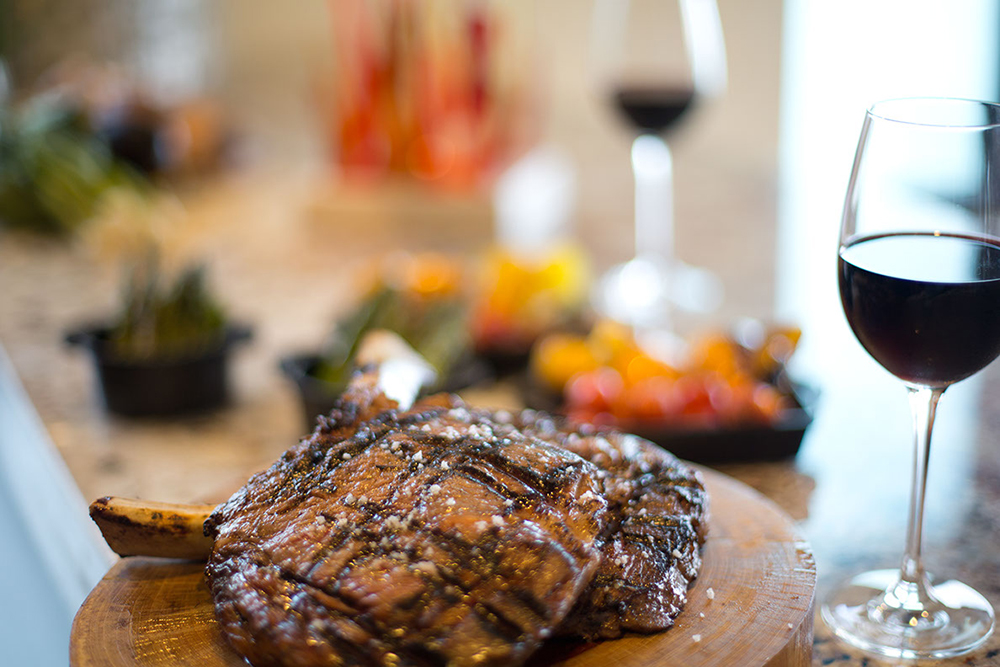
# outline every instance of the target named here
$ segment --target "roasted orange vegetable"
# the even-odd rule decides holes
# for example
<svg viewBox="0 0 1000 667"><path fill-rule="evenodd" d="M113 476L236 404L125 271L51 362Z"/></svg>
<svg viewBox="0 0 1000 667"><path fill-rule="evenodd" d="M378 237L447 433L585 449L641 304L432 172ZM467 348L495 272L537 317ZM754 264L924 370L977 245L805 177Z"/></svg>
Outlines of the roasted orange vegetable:
<svg viewBox="0 0 1000 667"><path fill-rule="evenodd" d="M628 328L614 322L599 321L587 335L552 334L541 339L533 348L531 368L537 380L553 391L562 390L565 411L571 418L626 427L633 425L683 426L704 428L773 423L793 404L792 399L770 383L784 366L798 342L799 330L792 328L771 328L757 348L749 349L724 333L715 332L703 335L691 341L687 357L678 369L646 352L636 342Z"/></svg>

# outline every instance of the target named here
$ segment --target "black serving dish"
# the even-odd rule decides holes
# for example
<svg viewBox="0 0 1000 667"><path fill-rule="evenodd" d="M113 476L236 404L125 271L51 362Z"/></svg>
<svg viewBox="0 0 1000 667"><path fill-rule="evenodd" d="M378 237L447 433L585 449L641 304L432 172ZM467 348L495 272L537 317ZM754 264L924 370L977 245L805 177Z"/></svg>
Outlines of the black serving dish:
<svg viewBox="0 0 1000 667"><path fill-rule="evenodd" d="M724 425L700 428L636 426L628 430L657 444L682 459L707 464L781 460L793 457L797 454L806 431L812 420L811 407L803 405L802 391L792 396L795 402L794 406L782 412L779 418L771 424Z"/></svg>
<svg viewBox="0 0 1000 667"><path fill-rule="evenodd" d="M320 355L307 353L284 356L280 361L279 366L283 374L294 383L298 392L302 414L306 430L311 431L315 426L317 416L328 414L345 387L316 378L312 373L321 361Z"/></svg>
<svg viewBox="0 0 1000 667"><path fill-rule="evenodd" d="M122 358L114 354L109 341L109 328L102 326L88 326L69 332L64 339L68 344L85 348L92 354L105 404L109 412L132 417L163 417L203 412L224 406L229 400L227 376L228 359L233 346L250 340L253 334L247 326L230 326L218 345L197 354L158 359L140 360Z"/></svg>
<svg viewBox="0 0 1000 667"><path fill-rule="evenodd" d="M318 353L301 353L283 357L280 361L279 366L283 374L294 383L298 391L305 428L310 431L315 427L317 416L328 414L346 387L320 379L312 375L322 358ZM478 358L471 358L457 363L454 370L436 386L432 387L432 391L454 392L492 379L490 367Z"/></svg>
<svg viewBox="0 0 1000 667"><path fill-rule="evenodd" d="M477 352L477 358L483 362L496 379L514 377L526 372L530 362L530 346L526 348L518 347L503 348L499 347L481 350Z"/></svg>
<svg viewBox="0 0 1000 667"><path fill-rule="evenodd" d="M749 423L745 424L693 425L627 424L613 427L617 430L629 432L651 441L682 459L707 464L781 460L793 457L797 454L806 431L812 420L812 410L818 397L815 389L796 383L782 382L782 392L791 399L792 403L775 422L768 424ZM525 403L528 407L558 414L561 398L542 388L523 375L518 383Z"/></svg>

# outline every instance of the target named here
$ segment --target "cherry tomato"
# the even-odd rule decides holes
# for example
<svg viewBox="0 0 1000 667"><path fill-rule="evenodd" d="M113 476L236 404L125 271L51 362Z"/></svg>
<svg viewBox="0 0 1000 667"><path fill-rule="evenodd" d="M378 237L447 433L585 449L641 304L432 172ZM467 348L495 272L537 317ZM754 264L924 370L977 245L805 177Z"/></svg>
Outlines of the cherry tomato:
<svg viewBox="0 0 1000 667"><path fill-rule="evenodd" d="M624 421L632 422L665 424L676 418L680 407L673 379L665 377L649 377L626 387L615 407L615 414Z"/></svg>
<svg viewBox="0 0 1000 667"><path fill-rule="evenodd" d="M717 421L717 415L713 405L708 385L705 380L704 376L696 375L688 375L680 378L676 383L680 404L679 414L685 424L709 426Z"/></svg>
<svg viewBox="0 0 1000 667"><path fill-rule="evenodd" d="M620 375L613 369L606 367L601 367L591 371L580 373L571 378L565 388L565 398L569 409L580 408L587 408L597 412L611 410L624 388L624 384Z"/></svg>

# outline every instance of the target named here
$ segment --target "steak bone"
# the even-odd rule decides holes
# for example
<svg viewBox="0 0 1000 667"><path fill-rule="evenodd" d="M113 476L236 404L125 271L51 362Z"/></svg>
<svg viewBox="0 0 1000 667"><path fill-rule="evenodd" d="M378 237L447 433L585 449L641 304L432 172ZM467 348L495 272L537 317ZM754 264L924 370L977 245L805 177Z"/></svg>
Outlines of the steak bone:
<svg viewBox="0 0 1000 667"><path fill-rule="evenodd" d="M148 556L205 561L211 552L213 540L204 534L203 523L215 509L215 505L191 505L156 502L114 497L104 497L92 502L89 512L110 548L121 556Z"/></svg>

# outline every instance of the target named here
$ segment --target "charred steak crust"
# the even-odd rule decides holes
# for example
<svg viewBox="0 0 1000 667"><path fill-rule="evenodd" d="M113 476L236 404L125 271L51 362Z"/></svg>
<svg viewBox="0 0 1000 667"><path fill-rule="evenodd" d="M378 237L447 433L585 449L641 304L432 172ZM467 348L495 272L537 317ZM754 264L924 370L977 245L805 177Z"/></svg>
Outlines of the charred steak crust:
<svg viewBox="0 0 1000 667"><path fill-rule="evenodd" d="M671 455L640 438L567 425L539 412L515 414L470 409L453 397L436 395L403 412L371 393L357 392L340 403L311 436L289 450L268 470L255 476L206 522L205 530L216 542L207 569L218 619L229 642L254 665L519 665L551 634L602 638L668 629L685 603L688 585L699 571L707 498L698 474Z"/></svg>
<svg viewBox="0 0 1000 667"><path fill-rule="evenodd" d="M646 633L670 628L686 602L688 587L697 575L701 565L700 549L707 531L706 515L708 498L699 473L659 447L636 436L600 430L590 425L570 426L542 413L525 411L515 420L521 431L548 442L556 443L597 465L603 493L608 502L608 522L603 541L601 563L595 576L558 632L593 639L615 638L628 631Z"/></svg>
<svg viewBox="0 0 1000 667"><path fill-rule="evenodd" d="M406 411L372 409L345 399L311 436L284 454L270 469L254 477L206 522L206 532L216 540L207 568L218 619L229 642L254 665L518 665L564 620L602 563L601 539L609 527L599 468L575 453L525 434L487 411L471 410L450 398L435 398Z"/></svg>

